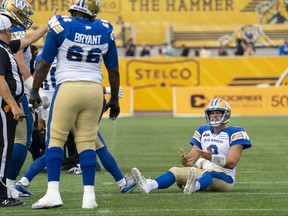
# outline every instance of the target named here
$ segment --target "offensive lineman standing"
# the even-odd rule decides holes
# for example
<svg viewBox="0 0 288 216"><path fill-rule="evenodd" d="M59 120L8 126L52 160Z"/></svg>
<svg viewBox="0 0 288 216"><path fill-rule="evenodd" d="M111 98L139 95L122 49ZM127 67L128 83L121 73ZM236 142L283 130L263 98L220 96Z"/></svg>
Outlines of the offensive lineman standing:
<svg viewBox="0 0 288 216"><path fill-rule="evenodd" d="M71 17L58 15L50 20L48 24L50 32L48 33L42 54L42 59L40 60L35 72L33 86L31 92L30 103L37 107L41 101L38 91L50 68L51 64L56 56L58 61L56 73L57 86L51 103L47 125L46 162L48 173L48 188L45 196L32 205L32 208L37 209L62 206L63 204L59 191L60 169L63 162L63 146L68 134L71 129L75 126L74 134L76 144L80 159L80 164L82 171L82 177L84 188L82 207L91 209L97 207L94 189L95 170L96 166L95 147L95 141L98 128L98 123L102 108L103 102L103 95L102 82L103 76L101 68L101 63L103 59L108 72L111 89L111 100L106 104L106 109L110 108L110 119L115 120L120 112L118 97L120 79L118 67L118 57L112 25L108 21L94 19L100 10L100 0L77 0L70 7Z"/></svg>

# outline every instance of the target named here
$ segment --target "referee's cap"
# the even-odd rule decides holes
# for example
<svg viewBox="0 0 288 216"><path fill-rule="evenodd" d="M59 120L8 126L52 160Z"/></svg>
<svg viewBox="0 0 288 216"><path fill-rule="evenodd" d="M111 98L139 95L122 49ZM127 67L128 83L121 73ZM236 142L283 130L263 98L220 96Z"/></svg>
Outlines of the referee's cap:
<svg viewBox="0 0 288 216"><path fill-rule="evenodd" d="M10 18L5 17L7 16L1 15L0 16L0 30L3 30L8 28L11 27L12 24L11 23L9 19Z"/></svg>

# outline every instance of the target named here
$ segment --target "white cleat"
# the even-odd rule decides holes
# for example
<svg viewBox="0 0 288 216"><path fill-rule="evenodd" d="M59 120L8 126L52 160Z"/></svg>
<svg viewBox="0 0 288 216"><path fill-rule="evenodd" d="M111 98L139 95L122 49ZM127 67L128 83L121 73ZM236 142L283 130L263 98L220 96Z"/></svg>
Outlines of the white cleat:
<svg viewBox="0 0 288 216"><path fill-rule="evenodd" d="M95 194L94 196L90 195L92 196L88 196L84 195L83 197L82 208L85 209L93 209L98 207L98 206L95 199Z"/></svg>
<svg viewBox="0 0 288 216"><path fill-rule="evenodd" d="M134 180L137 184L141 191L148 194L149 193L152 191L151 186L151 179L146 179L142 176L140 171L136 168L132 168L132 171L131 169L132 176Z"/></svg>
<svg viewBox="0 0 288 216"><path fill-rule="evenodd" d="M11 187L8 187L10 191L12 198L17 199L19 198L20 194L20 192L13 187L15 186Z"/></svg>
<svg viewBox="0 0 288 216"><path fill-rule="evenodd" d="M192 167L188 173L187 180L187 182L185 186L183 191L185 195L186 194L193 194L191 193L195 192L196 188L197 175L197 171L195 167Z"/></svg>
<svg viewBox="0 0 288 216"><path fill-rule="evenodd" d="M35 203L32 205L32 209L44 209L60 207L64 204L63 203L59 192L54 192L56 193L46 193L45 196L44 196Z"/></svg>

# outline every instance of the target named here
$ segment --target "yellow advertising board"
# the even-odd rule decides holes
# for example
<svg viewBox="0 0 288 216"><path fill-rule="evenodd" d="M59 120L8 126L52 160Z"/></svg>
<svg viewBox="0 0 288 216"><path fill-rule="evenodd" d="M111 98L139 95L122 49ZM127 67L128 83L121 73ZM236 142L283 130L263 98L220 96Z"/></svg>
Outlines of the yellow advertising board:
<svg viewBox="0 0 288 216"><path fill-rule="evenodd" d="M144 42L154 45L163 43L167 38L167 32L170 26L189 25L188 29L183 28L183 32L191 30L196 30L203 25L217 26L216 29L221 29L221 25L233 25L238 26L244 24L284 24L288 18L286 11L287 2L283 0L266 1L256 0L140 0L101 0L101 11L97 18L105 19L116 25L119 16L121 16L126 24L132 26L135 30L135 41L138 45ZM68 11L67 2L69 7L70 0L29 0L36 14L32 18L35 26L45 24L51 15L52 5L58 6L58 14L69 15ZM236 29L230 29L229 32L232 32Z"/></svg>
<svg viewBox="0 0 288 216"><path fill-rule="evenodd" d="M225 99L230 103L232 110L232 115L250 116L265 115L288 115L288 86L274 87L249 87L244 87L175 87L173 90L173 115L180 117L204 115L204 110L208 103L214 98L219 97Z"/></svg>
<svg viewBox="0 0 288 216"><path fill-rule="evenodd" d="M251 3L256 0L243 0L239 1L231 0L147 0L143 1L133 0L101 0L101 13L98 15L115 23L119 15L123 17L125 22L134 23L146 23L152 27L159 27L159 24L175 23L190 24L239 24L258 23L260 17L256 14L255 10L257 3L252 6ZM34 10L37 17L37 23L43 24L50 17L53 5L58 6L58 13L63 14L67 14L67 12L70 0L29 0Z"/></svg>
<svg viewBox="0 0 288 216"><path fill-rule="evenodd" d="M134 115L134 100L133 89L132 87L124 86L120 86L124 89L123 90L124 97L120 98L119 99L120 109L120 113L119 117L129 117ZM104 118L108 118L109 116L109 110L107 110L103 115ZM110 98L110 95L105 95L106 102L108 102Z"/></svg>
<svg viewBox="0 0 288 216"><path fill-rule="evenodd" d="M135 58L124 58L119 61L121 84L123 86L130 86L134 88L134 107L135 111L172 111L172 87L179 86L192 86L196 87L201 86L240 86L275 85L281 75L287 68L288 57L237 57L223 58L165 58L159 59ZM107 72L103 64L104 74L104 78L103 82L105 86L109 85ZM283 83L285 83L285 77Z"/></svg>

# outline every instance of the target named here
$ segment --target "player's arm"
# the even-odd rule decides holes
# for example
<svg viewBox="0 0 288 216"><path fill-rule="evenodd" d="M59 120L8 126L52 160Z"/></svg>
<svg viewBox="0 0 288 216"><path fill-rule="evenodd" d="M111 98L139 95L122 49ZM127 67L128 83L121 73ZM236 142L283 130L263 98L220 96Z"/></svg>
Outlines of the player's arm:
<svg viewBox="0 0 288 216"><path fill-rule="evenodd" d="M31 104L33 108L37 108L41 105L42 101L39 94L39 88L41 87L42 83L47 75L51 66L52 63L44 61L43 59L40 59L38 64L36 68L34 73L34 77L33 86L30 92L30 95L29 104Z"/></svg>
<svg viewBox="0 0 288 216"><path fill-rule="evenodd" d="M33 32L28 34L24 37L20 39L21 42L20 49L23 49L31 44L35 42L41 38L46 34L48 27L47 29L47 25L43 25Z"/></svg>
<svg viewBox="0 0 288 216"><path fill-rule="evenodd" d="M47 25L43 25L31 33L26 35L26 36L20 39L21 41L20 49L23 49L28 46L35 42L41 38L47 33L48 27ZM58 7L53 6L52 12L51 14L51 18L55 16L57 12L58 8Z"/></svg>
<svg viewBox="0 0 288 216"><path fill-rule="evenodd" d="M111 92L111 88L109 87L104 87L103 85L103 94L109 94L110 96ZM118 96L119 98L123 98L124 96L123 88L121 87L119 87L119 91Z"/></svg>
<svg viewBox="0 0 288 216"><path fill-rule="evenodd" d="M226 157L223 155L216 154L212 154L212 152L210 149L204 150L206 151L199 149L197 150L201 156L207 160L209 160L214 163L222 167L232 169L236 166L240 159L243 148L243 145L239 144L234 144L234 145L230 147L229 153L227 157Z"/></svg>
<svg viewBox="0 0 288 216"><path fill-rule="evenodd" d="M182 165L187 167L191 167L195 164L198 159L200 154L199 155L198 150L201 149L197 146L195 144L187 156L184 151L182 150L184 149L180 149L181 153L181 161Z"/></svg>
<svg viewBox="0 0 288 216"><path fill-rule="evenodd" d="M111 120L115 120L118 116L120 114L119 99L118 97L120 84L120 77L118 61L118 56L114 33L113 34L113 29L111 28L109 47L108 52L103 57L105 66L106 66L108 73L108 77L111 89L111 97L109 101L106 106L105 110L109 109L110 107L110 112L109 116Z"/></svg>
<svg viewBox="0 0 288 216"><path fill-rule="evenodd" d="M237 144L230 147L229 153L226 159L226 163L224 167L225 168L233 169L237 164L240 160L241 154L243 149L243 145L239 144Z"/></svg>
<svg viewBox="0 0 288 216"><path fill-rule="evenodd" d="M108 72L109 76L108 74L109 81L111 88L111 98L110 100L114 101L118 101L118 97L120 84L120 78L119 69L117 68L111 68L113 69L108 69Z"/></svg>
<svg viewBox="0 0 288 216"><path fill-rule="evenodd" d="M58 34L53 31L49 31L46 37L45 43L41 54L41 58L37 61L37 65L35 69L34 75L33 89L34 89L38 91L47 75L50 70L52 64L58 52L57 40ZM57 17L53 17L49 22L50 23L52 19L56 19L57 21ZM50 29L50 24L48 24ZM59 27L60 23L58 23Z"/></svg>
<svg viewBox="0 0 288 216"><path fill-rule="evenodd" d="M51 66L51 63L46 61L42 59L40 59L35 70L34 75L33 89L35 89L39 90L39 89L41 86L48 73Z"/></svg>

